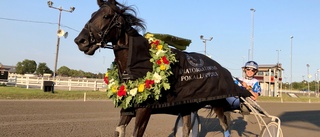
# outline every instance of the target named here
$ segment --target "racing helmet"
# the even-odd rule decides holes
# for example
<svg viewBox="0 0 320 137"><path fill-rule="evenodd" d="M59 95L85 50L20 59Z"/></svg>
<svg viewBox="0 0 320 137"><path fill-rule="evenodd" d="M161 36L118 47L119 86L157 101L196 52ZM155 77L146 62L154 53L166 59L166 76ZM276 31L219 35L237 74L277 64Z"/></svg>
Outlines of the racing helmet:
<svg viewBox="0 0 320 137"><path fill-rule="evenodd" d="M258 70L258 68L259 68L257 63L254 61L248 61L247 63L246 61L244 68L252 68Z"/></svg>

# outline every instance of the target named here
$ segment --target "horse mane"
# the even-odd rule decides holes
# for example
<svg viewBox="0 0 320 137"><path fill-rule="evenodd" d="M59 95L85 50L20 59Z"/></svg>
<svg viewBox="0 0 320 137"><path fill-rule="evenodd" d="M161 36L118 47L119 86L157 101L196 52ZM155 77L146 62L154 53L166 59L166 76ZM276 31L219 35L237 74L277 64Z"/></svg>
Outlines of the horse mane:
<svg viewBox="0 0 320 137"><path fill-rule="evenodd" d="M132 11L132 13L128 12L125 12L123 15L123 16L128 24L130 24L130 26L135 26L135 29L138 31L144 31L144 32L146 31L146 27L144 21L141 19L136 17L136 11L131 7L125 7L127 8L126 11ZM135 14L132 14L133 13Z"/></svg>
<svg viewBox="0 0 320 137"><path fill-rule="evenodd" d="M98 3L99 6L105 5L105 4L109 6L112 10L119 14L124 18L126 23L128 23L128 25L134 27L135 30L138 31L144 31L145 33L146 27L145 23L141 18L135 17L137 16L135 8L131 5L132 6L126 6L122 4L117 2L117 1L110 0L108 1L109 2L105 1L102 3Z"/></svg>

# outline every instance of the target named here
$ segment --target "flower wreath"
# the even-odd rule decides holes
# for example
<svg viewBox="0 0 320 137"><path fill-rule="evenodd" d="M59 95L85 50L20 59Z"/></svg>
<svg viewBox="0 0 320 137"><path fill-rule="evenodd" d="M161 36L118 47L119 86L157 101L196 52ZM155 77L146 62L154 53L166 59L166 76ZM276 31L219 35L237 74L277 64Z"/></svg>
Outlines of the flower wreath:
<svg viewBox="0 0 320 137"><path fill-rule="evenodd" d="M152 57L150 60L151 63L153 63L153 72L147 72L145 77L134 80L129 80L126 82L120 82L118 74L118 67L114 62L108 70L105 75L104 80L107 85L107 94L108 98L112 99L116 107L120 107L125 109L128 108L133 107L133 104L138 104L142 103L148 99L153 99L158 101L161 96L161 91L162 89L166 90L170 89L170 85L168 79L169 76L172 75L170 64L176 62L175 54L172 53L167 43L161 40L157 39L151 34L146 34L144 38L147 38L151 47L149 51Z"/></svg>

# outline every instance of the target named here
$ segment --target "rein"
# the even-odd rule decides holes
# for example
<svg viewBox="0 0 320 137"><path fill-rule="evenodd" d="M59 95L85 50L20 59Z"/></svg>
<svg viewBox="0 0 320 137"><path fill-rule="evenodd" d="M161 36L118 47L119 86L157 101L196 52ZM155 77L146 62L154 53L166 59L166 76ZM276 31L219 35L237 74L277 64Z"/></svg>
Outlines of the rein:
<svg viewBox="0 0 320 137"><path fill-rule="evenodd" d="M113 50L118 51L124 49L128 49L130 48L126 45L120 44L122 45L113 45L105 43L98 43L96 44L100 46L98 47L110 49L115 49Z"/></svg>

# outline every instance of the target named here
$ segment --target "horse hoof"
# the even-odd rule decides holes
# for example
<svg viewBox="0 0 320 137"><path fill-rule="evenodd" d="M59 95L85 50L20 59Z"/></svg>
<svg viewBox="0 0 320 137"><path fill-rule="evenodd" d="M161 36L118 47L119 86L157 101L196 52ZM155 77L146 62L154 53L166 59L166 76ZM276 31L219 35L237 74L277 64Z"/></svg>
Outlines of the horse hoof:
<svg viewBox="0 0 320 137"><path fill-rule="evenodd" d="M230 137L230 135L231 135L229 131L228 130L224 132L224 137Z"/></svg>
<svg viewBox="0 0 320 137"><path fill-rule="evenodd" d="M114 132L114 137L120 137L119 134L119 132L117 131Z"/></svg>

